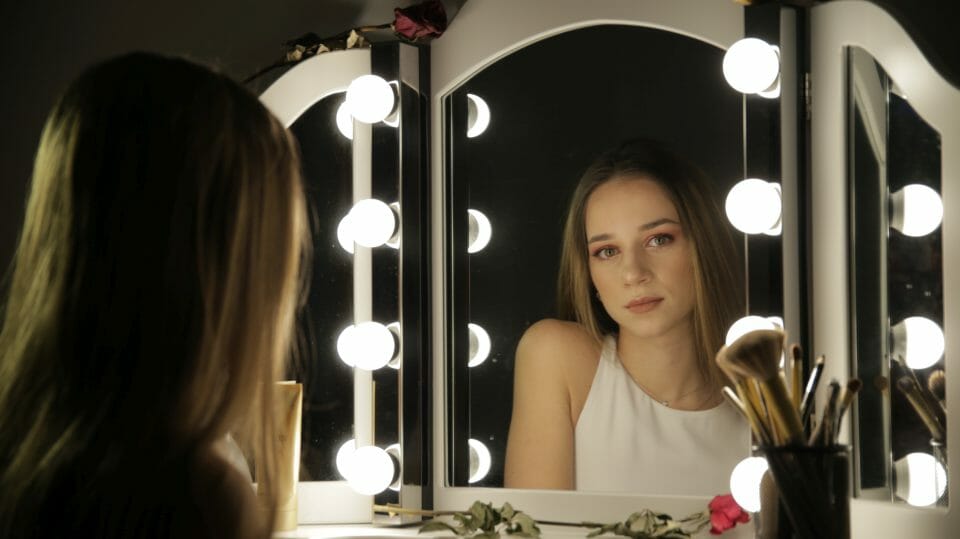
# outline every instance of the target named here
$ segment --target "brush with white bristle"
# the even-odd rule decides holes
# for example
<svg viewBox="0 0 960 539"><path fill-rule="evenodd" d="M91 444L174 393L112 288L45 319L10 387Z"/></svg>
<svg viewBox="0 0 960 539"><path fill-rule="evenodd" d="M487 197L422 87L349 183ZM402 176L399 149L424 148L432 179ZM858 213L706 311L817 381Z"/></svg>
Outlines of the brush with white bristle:
<svg viewBox="0 0 960 539"><path fill-rule="evenodd" d="M744 335L718 353L717 360L724 370L755 379L759 384L771 419L769 427L779 433L779 439L786 444L801 444L803 440L803 429L797 409L794 407L786 388L785 378L779 367L786 334L781 330L754 330Z"/></svg>

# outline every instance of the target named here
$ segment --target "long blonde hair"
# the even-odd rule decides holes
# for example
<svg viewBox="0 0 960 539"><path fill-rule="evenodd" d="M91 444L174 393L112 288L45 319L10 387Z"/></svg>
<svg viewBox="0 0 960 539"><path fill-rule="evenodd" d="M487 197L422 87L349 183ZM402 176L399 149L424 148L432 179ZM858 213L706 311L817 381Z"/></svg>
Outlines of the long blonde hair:
<svg viewBox="0 0 960 539"><path fill-rule="evenodd" d="M578 322L599 342L604 335L617 333L618 326L608 315L595 294L590 274L585 223L585 211L588 198L598 186L613 179L639 176L654 180L666 191L677 210L686 235L691 240L695 295L693 323L699 369L707 381L718 388L725 378L714 363L714 355L722 345L727 328L737 317L742 316L744 301L742 290L740 255L715 197L711 196L714 190L705 174L697 167L657 142L644 139L628 141L597 158L583 174L572 196L563 232L560 268L558 280L558 308L560 317Z"/></svg>
<svg viewBox="0 0 960 539"><path fill-rule="evenodd" d="M290 135L254 97L230 79L184 60L136 52L87 69L56 104L46 123L37 154L25 221L14 259L0 349L0 535L34 526L30 521L64 475L81 473L95 484L99 475L114 474L136 454L136 462L167 463L209 446L231 431L245 433L269 464L258 472L259 490L274 505L271 393L290 348L298 290L303 284L299 268L307 253L306 213L297 148Z"/></svg>

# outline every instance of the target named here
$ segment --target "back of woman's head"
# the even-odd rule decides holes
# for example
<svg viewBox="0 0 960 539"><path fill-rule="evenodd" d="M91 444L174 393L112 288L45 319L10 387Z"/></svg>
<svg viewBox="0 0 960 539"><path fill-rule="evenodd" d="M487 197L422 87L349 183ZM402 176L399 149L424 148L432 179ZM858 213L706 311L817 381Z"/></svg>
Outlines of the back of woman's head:
<svg viewBox="0 0 960 539"><path fill-rule="evenodd" d="M268 425L269 392L289 343L305 229L298 155L289 135L255 98L228 78L183 60L138 53L111 60L91 68L72 84L50 114L38 150L24 227L15 257L0 346L0 459L5 465L0 490L11 489L0 502L0 514L43 490L63 466L120 466L134 448L142 458L172 458L212 442L230 429ZM256 410L262 420L247 421Z"/></svg>
<svg viewBox="0 0 960 539"><path fill-rule="evenodd" d="M708 380L719 381L720 374L713 363L713 356L722 344L723 335L731 322L741 315L743 301L739 251L734 242L715 195L715 189L709 178L695 165L660 142L647 139L635 139L626 142L600 155L583 174L572 196L563 233L562 250L558 284L558 308L560 317L579 322L596 338L617 331L616 324L607 314L594 292L590 276L585 221L586 207L589 197L598 186L617 178L648 178L661 186L674 204L686 235L691 240L694 283L697 301L694 308L693 321L701 369Z"/></svg>

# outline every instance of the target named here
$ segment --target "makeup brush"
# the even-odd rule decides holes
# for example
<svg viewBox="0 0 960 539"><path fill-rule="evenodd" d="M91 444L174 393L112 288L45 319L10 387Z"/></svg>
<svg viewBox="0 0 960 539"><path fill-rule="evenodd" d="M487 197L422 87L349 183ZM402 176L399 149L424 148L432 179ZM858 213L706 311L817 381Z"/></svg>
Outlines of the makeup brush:
<svg viewBox="0 0 960 539"><path fill-rule="evenodd" d="M943 428L936 416L929 408L926 402L922 397L921 390L914 379L908 376L901 376L897 382L897 387L904 393L914 410L928 429L933 439L942 442L944 439L944 433Z"/></svg>
<svg viewBox="0 0 960 539"><path fill-rule="evenodd" d="M771 442L771 437L765 426L759 419L752 408L747 406L737 395L733 389L726 385L722 389L723 396L747 419L755 436L760 443L768 446Z"/></svg>
<svg viewBox="0 0 960 539"><path fill-rule="evenodd" d="M937 401L944 414L946 413L945 404L946 395L945 390L946 379L945 378L945 371L942 369L935 369L929 376L927 382L927 386L930 392Z"/></svg>
<svg viewBox="0 0 960 539"><path fill-rule="evenodd" d="M809 437L808 445L813 446L825 446L830 445L830 438L833 431L833 417L836 411L837 407L840 390L840 383L833 379L828 386L826 402L820 421L816 428Z"/></svg>
<svg viewBox="0 0 960 539"><path fill-rule="evenodd" d="M759 396L751 380L730 369L724 357L726 347L722 347L716 357L717 364L730 380L734 387L740 404L752 427L756 431L761 442L768 445L773 442L772 434L766 427Z"/></svg>
<svg viewBox="0 0 960 539"><path fill-rule="evenodd" d="M803 365L801 348L797 343L790 346L791 357L790 368L791 375L790 379L791 387L791 397L794 407L800 414L801 413Z"/></svg>
<svg viewBox="0 0 960 539"><path fill-rule="evenodd" d="M907 366L901 357L897 357L895 361L891 363L891 370L895 371L897 380L903 376L909 376L914 382L918 389L918 393L922 399L926 408L938 421L942 425L946 423L945 411L935 397L927 389L928 385L919 383L920 381L915 370Z"/></svg>
<svg viewBox="0 0 960 539"><path fill-rule="evenodd" d="M777 429L784 444L801 443L803 430L798 412L792 405L786 387L783 374L778 368L786 334L780 330L754 330L744 335L728 346L721 350L717 360L726 363L731 371L756 379L766 402L771 419L771 429Z"/></svg>
<svg viewBox="0 0 960 539"><path fill-rule="evenodd" d="M834 428L832 437L835 441L838 436L840 425L845 414L849 408L854 398L862 387L862 383L859 379L855 378L849 380L841 392L834 422Z"/></svg>
<svg viewBox="0 0 960 539"><path fill-rule="evenodd" d="M801 403L801 423L805 425L808 423L812 410L815 398L815 394L824 368L825 358L822 354L816 358L810 373Z"/></svg>

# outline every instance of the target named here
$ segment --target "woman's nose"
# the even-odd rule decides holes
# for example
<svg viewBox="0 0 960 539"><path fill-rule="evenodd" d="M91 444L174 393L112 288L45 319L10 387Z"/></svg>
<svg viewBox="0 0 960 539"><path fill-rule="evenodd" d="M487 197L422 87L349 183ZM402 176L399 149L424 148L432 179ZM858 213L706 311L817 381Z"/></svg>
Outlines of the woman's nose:
<svg viewBox="0 0 960 539"><path fill-rule="evenodd" d="M641 255L630 255L623 258L623 265L622 269L624 284L629 285L646 282L651 276L651 269L646 259Z"/></svg>

